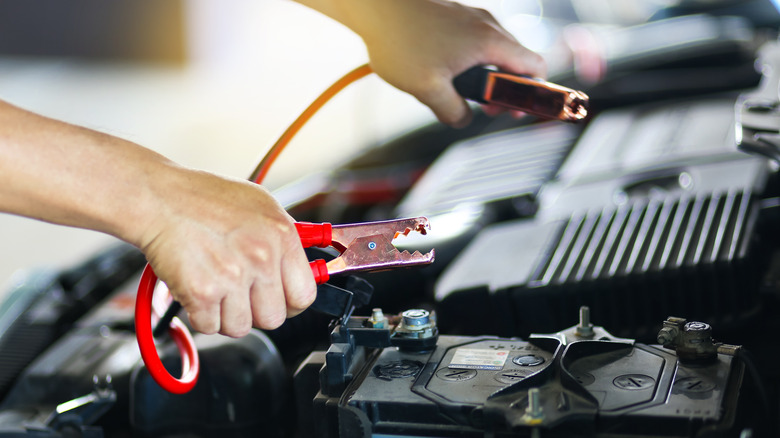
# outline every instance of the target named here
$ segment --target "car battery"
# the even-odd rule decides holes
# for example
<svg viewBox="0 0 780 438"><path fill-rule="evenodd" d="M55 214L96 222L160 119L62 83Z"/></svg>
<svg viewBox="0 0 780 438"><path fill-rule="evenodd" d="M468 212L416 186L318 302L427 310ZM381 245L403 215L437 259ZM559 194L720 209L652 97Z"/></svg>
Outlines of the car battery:
<svg viewBox="0 0 780 438"><path fill-rule="evenodd" d="M670 317L658 337L664 345L649 345L616 337L588 322L588 309L583 307L581 324L561 332L547 335L531 335L527 340L515 338L449 336L437 334L432 315L423 310L410 311L427 319L416 333L403 314L393 328L393 318L384 318L382 326L375 326L376 318L354 318L335 329L329 350L312 353L296 372L295 381L299 424L303 436L352 438L357 437L608 436L666 437L689 436L729 436L739 429L741 390L745 367L739 357L740 347L713 343L709 335L709 325Z"/></svg>

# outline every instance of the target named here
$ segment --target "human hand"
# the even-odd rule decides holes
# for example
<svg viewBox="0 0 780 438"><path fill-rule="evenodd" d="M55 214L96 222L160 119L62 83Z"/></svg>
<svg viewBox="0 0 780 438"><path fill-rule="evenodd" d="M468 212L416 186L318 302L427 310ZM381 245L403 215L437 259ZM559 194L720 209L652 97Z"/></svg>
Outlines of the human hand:
<svg viewBox="0 0 780 438"><path fill-rule="evenodd" d="M140 239L139 245L160 279L165 282L174 298L182 304L194 329L209 334L218 332L233 337L245 336L253 326L265 329L277 328L287 318L299 313L313 302L316 291L313 276L292 219L263 187L244 181L227 179L203 172L186 169L173 165L170 171L165 173L155 195L161 201L158 213Z"/></svg>
<svg viewBox="0 0 780 438"><path fill-rule="evenodd" d="M247 334L253 324L259 328L272 329L313 302L316 290L313 276L292 219L265 189L247 181L229 179L183 167L150 150L123 139L49 119L0 101L0 211L65 225L101 231L131 243L143 251L158 277L166 283L172 294L184 307L194 328L200 332L240 336ZM41 181L57 181L46 185Z"/></svg>
<svg viewBox="0 0 780 438"><path fill-rule="evenodd" d="M539 77L546 77L546 66L542 57L519 44L514 37L501 27L489 12L444 0L340 0L328 2L328 8L323 8L320 0L298 0L342 22L361 36L367 47L372 69L389 83L411 94L431 108L440 121L456 127L466 126L472 118L468 103L454 90L452 79L474 65L495 65L502 71ZM493 115L503 111L499 107L485 106L486 113Z"/></svg>

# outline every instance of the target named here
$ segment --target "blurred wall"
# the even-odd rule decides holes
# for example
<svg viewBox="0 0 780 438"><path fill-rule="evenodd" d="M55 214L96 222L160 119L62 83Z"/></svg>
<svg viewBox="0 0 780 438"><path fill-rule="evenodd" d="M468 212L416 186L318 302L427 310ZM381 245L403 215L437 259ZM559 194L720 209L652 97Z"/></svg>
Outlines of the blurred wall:
<svg viewBox="0 0 780 438"><path fill-rule="evenodd" d="M103 59L119 59L175 63L185 62L186 45L184 25L183 0L145 0L125 1L87 0L0 0L0 55L66 56Z"/></svg>

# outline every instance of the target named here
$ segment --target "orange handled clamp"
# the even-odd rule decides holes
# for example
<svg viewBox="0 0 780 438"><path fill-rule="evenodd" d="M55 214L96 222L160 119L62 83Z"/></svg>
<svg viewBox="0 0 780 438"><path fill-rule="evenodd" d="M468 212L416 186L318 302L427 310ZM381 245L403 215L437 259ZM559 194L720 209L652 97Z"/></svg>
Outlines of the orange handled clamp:
<svg viewBox="0 0 780 438"><path fill-rule="evenodd" d="M427 218L419 217L384 221L337 225L321 223L297 222L296 227L304 247L332 247L339 252L339 256L327 262L323 259L313 260L310 264L317 284L322 284L328 281L331 275L351 272L384 270L394 268L430 264L434 259L434 250L422 255L418 250L411 254L407 251L399 251L391 241L401 235L407 235L413 231L425 234L430 227Z"/></svg>

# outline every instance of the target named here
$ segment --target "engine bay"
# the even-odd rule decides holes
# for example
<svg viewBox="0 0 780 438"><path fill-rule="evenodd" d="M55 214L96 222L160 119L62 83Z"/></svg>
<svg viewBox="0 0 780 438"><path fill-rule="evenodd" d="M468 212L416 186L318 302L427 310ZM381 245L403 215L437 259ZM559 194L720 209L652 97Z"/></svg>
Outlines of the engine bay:
<svg viewBox="0 0 780 438"><path fill-rule="evenodd" d="M260 436L383 437L581 436L682 437L778 436L780 403L775 334L780 322L779 160L780 156L780 45L773 27L730 9L728 13L671 16L623 32L606 57L609 72L598 83L587 83L570 71L555 80L589 94L594 115L584 124L570 124L478 115L471 126L458 131L438 124L424 126L365 152L323 179L302 179L274 193L297 220L344 223L426 215L432 228L426 237L402 239L399 248L436 252L436 262L426 267L335 278L319 290L322 302L273 331L256 331L241 339L195 334L203 371L191 393L168 394L151 379L134 340L133 307L144 256L132 247L120 244L62 271L39 269L18 282L0 305L0 437ZM165 367L174 374L183 366L171 341L158 346ZM311 247L309 257L334 257L330 252ZM674 42L662 38L673 29L686 29Z"/></svg>

